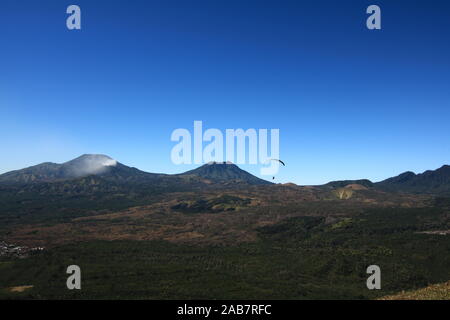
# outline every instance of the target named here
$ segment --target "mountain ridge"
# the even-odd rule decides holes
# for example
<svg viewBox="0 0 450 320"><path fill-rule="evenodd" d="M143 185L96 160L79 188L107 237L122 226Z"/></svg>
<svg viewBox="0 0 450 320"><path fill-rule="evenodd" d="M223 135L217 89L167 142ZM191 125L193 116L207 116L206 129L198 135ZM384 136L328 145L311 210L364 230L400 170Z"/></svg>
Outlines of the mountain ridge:
<svg viewBox="0 0 450 320"><path fill-rule="evenodd" d="M435 170L427 170L422 173L416 174L414 172L408 171L394 177L386 179L375 184L376 188L386 191L394 192L425 193L450 193L450 165L444 165Z"/></svg>
<svg viewBox="0 0 450 320"><path fill-rule="evenodd" d="M450 165L444 165L435 170L427 170L422 173L417 174L411 171L407 171L393 177L377 182L373 182L367 179L351 180L344 180L332 181L321 186L323 187L332 188L342 188L352 184L356 184L386 192L396 192L418 194L445 194L450 193Z"/></svg>
<svg viewBox="0 0 450 320"><path fill-rule="evenodd" d="M136 168L127 166L119 162L108 156L100 154L84 154L84 155L60 164L51 162L46 162L25 168L4 173L0 175L0 184L32 184L61 182L75 180L91 176L97 176L111 182L160 183L187 181L215 183L233 182L259 185L272 183L254 176L231 163L213 163L207 164L192 170L177 174L172 174L152 173L143 171Z"/></svg>
<svg viewBox="0 0 450 320"><path fill-rule="evenodd" d="M249 185L271 185L271 182L257 177L229 162L212 162L182 173L174 174L151 173L127 166L106 155L98 154L85 154L61 164L50 162L46 162L18 170L11 171L0 175L0 184L4 185L13 184L17 185L47 183L68 181L91 176L97 176L108 182L119 183L149 184L166 186L170 185L183 184L186 188L190 185L230 185L234 184ZM435 170L428 170L418 174L408 171L402 173L396 176L377 182L373 182L367 179L332 181L321 186L328 188L341 188L354 184L387 192L438 194L450 193L450 165L444 165Z"/></svg>

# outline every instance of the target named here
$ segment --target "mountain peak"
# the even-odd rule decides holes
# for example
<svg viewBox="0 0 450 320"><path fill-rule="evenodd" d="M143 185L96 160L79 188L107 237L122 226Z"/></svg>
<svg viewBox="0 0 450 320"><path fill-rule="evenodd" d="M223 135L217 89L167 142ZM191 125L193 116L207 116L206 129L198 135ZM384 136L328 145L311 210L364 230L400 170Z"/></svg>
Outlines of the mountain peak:
<svg viewBox="0 0 450 320"><path fill-rule="evenodd" d="M62 169L68 176L73 177L80 177L88 175L105 173L109 167L113 167L117 166L117 161L108 156L100 154L84 154L84 155L62 164Z"/></svg>
<svg viewBox="0 0 450 320"><path fill-rule="evenodd" d="M211 180L219 182L236 181L244 182L245 183L258 185L265 184L270 184L270 182L259 178L241 169L236 165L231 162L210 162L203 165L198 168L186 172L179 175L195 175L205 179Z"/></svg>
<svg viewBox="0 0 450 320"><path fill-rule="evenodd" d="M107 173L112 167L116 167L119 163L115 160L108 156L100 154L85 154L81 156L61 164L46 162L20 170L12 171L4 174L0 176L0 182L15 183L49 182L77 178L91 175Z"/></svg>
<svg viewBox="0 0 450 320"><path fill-rule="evenodd" d="M65 163L66 164L79 162L80 163L84 163L85 165L104 166L115 166L117 165L117 161L110 157L106 155L100 154L84 154L79 157Z"/></svg>
<svg viewBox="0 0 450 320"><path fill-rule="evenodd" d="M209 162L203 166L208 165L233 165L237 166L232 162L230 161L222 162L211 161Z"/></svg>

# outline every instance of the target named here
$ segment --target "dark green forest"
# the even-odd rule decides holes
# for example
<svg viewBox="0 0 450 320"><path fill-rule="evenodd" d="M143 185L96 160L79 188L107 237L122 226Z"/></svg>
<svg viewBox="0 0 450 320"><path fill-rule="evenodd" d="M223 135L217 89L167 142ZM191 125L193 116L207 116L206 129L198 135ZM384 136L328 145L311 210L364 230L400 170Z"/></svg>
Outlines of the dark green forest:
<svg viewBox="0 0 450 320"><path fill-rule="evenodd" d="M51 299L370 299L405 290L418 288L450 279L450 240L448 236L419 233L430 228L450 228L445 207L430 208L391 208L366 210L364 213L329 224L323 217L298 217L284 220L277 224L260 228L258 232L258 241L230 246L175 244L163 241L97 241L74 243L51 249L24 259L2 259L0 263L0 282L2 288L24 285L35 285L32 289L22 293L12 293L3 288L0 294L1 299ZM80 265L82 272L82 289L70 291L66 287L66 267L73 264ZM368 290L366 286L366 267L373 264L381 267L382 290Z"/></svg>

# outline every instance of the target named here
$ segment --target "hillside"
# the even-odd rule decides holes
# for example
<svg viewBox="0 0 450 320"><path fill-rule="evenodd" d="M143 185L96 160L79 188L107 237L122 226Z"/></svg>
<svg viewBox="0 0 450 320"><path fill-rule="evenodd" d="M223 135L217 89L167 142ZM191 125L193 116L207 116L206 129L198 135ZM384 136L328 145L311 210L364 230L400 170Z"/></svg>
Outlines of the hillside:
<svg viewBox="0 0 450 320"><path fill-rule="evenodd" d="M395 192L425 193L434 194L450 193L450 166L445 165L436 170L429 170L420 174L416 174L412 172L405 172L396 177L390 178L375 184L376 188L386 191Z"/></svg>
<svg viewBox="0 0 450 320"><path fill-rule="evenodd" d="M351 180L333 181L328 183L323 186L327 187L336 188L341 188L345 187L349 185L360 185L366 187L373 187L374 184L369 180L365 179L360 179L362 180Z"/></svg>
<svg viewBox="0 0 450 320"><path fill-rule="evenodd" d="M450 280L449 282L438 284L431 285L421 289L409 291L402 292L398 294L388 296L380 298L380 300L450 300Z"/></svg>

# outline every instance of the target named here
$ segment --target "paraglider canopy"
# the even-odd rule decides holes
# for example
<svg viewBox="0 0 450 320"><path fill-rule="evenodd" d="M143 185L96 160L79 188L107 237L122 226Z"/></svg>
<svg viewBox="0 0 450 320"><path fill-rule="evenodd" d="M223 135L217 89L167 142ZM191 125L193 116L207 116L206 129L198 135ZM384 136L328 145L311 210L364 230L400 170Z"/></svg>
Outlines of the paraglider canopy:
<svg viewBox="0 0 450 320"><path fill-rule="evenodd" d="M276 161L280 162L284 167L285 165L285 164L282 160L276 159L269 159L272 161Z"/></svg>

